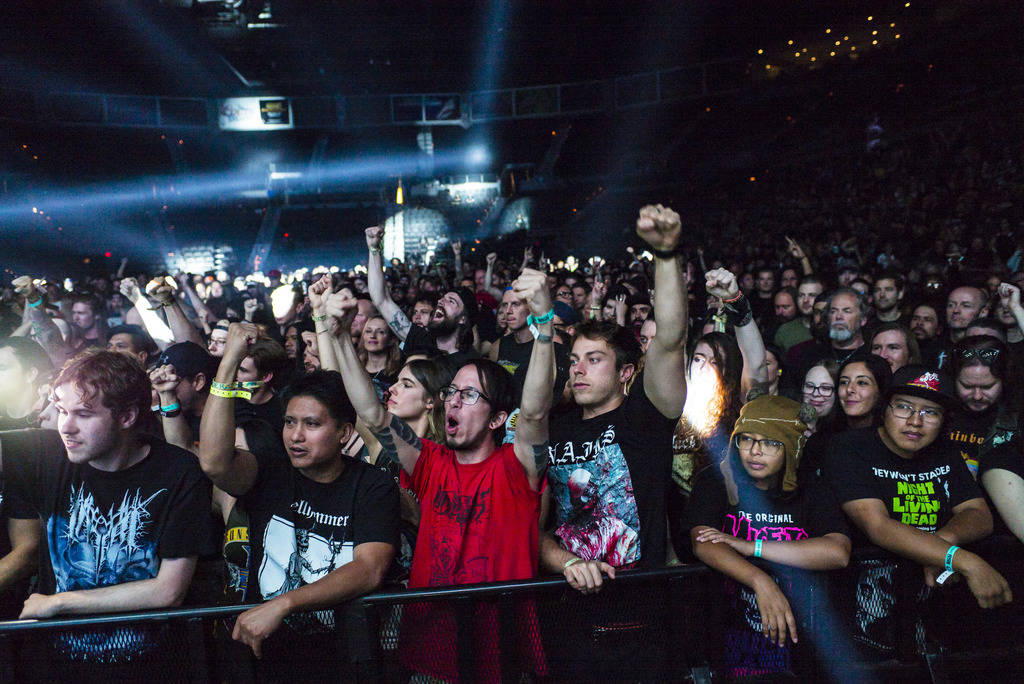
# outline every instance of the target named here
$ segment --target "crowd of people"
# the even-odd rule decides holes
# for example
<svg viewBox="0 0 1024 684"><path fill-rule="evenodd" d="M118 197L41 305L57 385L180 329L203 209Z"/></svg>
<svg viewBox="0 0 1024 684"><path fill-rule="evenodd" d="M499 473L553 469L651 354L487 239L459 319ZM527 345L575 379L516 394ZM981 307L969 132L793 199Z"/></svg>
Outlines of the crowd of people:
<svg viewBox="0 0 1024 684"><path fill-rule="evenodd" d="M336 642L333 607L390 583L420 588L561 575L583 595L599 591L624 570L701 562L726 577L732 614L726 639L731 674L768 674L789 668L788 645L804 637L799 586L850 563L852 549L870 545L921 565L926 594L960 591L962 609L1001 607L1015 600L1009 581L972 545L997 531L1024 541L1024 475L1018 378L1024 366L1023 251L1014 241L973 239L966 250L939 244L945 267L909 274L888 246L875 253L837 231L832 249L806 249L797 238L775 236L773 260L756 245L741 257L692 243L690 219L658 204L639 210L635 244L618 259L555 264L532 249L473 260L456 241L451 257L429 267L382 258L383 229L366 228L367 269L228 277L224 274L140 274L95 278L76 291L26 275L12 281L0 325L0 438L3 492L0 538L0 612L7 619L139 610L213 601L259 604L234 620L229 636L252 650L270 680L294 676L296 652L328 652ZM76 672L116 672L165 659L157 629L137 628L57 635L52 648ZM402 665L415 676L456 680L455 658L438 657L454 634L453 616L443 608L414 605L400 614ZM891 648L884 596L894 591L890 568L870 566L861 574L858 595L873 596L873 608L853 600L848 637L862 650ZM474 667L482 680L498 678L496 621L477 615ZM524 669L538 676L562 674L536 642L525 650ZM524 609L521 639L528 641L544 618ZM330 674L337 664L326 658L302 663L303 672Z"/></svg>

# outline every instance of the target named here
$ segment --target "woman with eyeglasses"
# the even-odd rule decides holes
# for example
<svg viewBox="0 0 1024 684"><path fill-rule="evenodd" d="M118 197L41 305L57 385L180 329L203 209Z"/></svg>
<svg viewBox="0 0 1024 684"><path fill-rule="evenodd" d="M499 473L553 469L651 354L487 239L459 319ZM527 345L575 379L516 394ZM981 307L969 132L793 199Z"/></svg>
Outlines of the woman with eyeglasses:
<svg viewBox="0 0 1024 684"><path fill-rule="evenodd" d="M1022 452L1020 404L1008 396L1006 385L1010 379L1007 346L996 338L984 335L966 337L955 346L952 359L956 393L961 409L953 418L946 433L953 446L959 453L973 476L979 480L992 505L1007 528L1017 537L1024 540L1024 456ZM1001 527L996 520L997 530Z"/></svg>
<svg viewBox="0 0 1024 684"><path fill-rule="evenodd" d="M808 409L785 397L761 396L745 404L735 425L727 459L698 473L684 517L696 557L740 586L726 592L733 597L733 609L725 639L729 676L740 677L777 673L790 669L787 642L810 636L810 630L798 625L804 589L814 583L811 572L846 567L851 545L845 520L829 489L799 481L797 467L804 444ZM746 559L763 558L772 564L769 571Z"/></svg>

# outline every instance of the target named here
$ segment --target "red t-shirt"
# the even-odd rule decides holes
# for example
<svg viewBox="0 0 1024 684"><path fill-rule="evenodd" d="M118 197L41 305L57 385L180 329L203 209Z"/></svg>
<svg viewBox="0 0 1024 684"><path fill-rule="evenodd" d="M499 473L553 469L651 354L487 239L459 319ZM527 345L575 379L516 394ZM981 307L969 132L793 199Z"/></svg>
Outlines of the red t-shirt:
<svg viewBox="0 0 1024 684"><path fill-rule="evenodd" d="M412 478L412 488L421 503L421 519L409 584L412 588L534 578L538 565L538 523L541 493L531 489L525 470L517 458L512 444L502 445L486 460L476 464L458 464L453 450L425 439Z"/></svg>
<svg viewBox="0 0 1024 684"><path fill-rule="evenodd" d="M481 464L458 464L453 450L425 439L412 478L412 488L421 504L421 518L408 587L414 588L534 578L538 567L538 526L541 492L533 490L511 443L503 445ZM414 671L452 681L457 680L455 622L449 606L443 603L407 605L403 620L403 662ZM474 654L476 679L484 682L500 680L497 626L493 606L477 605L474 614ZM545 670L533 603L517 604L516 621L520 662L524 669L543 675Z"/></svg>

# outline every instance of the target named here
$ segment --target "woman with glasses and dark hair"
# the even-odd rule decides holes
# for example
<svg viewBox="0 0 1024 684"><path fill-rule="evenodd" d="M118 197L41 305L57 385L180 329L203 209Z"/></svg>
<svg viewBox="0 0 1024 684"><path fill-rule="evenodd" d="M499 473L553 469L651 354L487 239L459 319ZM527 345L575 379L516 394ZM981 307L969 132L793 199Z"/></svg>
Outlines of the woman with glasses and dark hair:
<svg viewBox="0 0 1024 684"><path fill-rule="evenodd" d="M996 338L984 335L965 337L954 348L952 362L957 396L961 409L949 423L948 438L964 460L972 475L980 480L985 492L1004 523L1015 536L1024 540L1024 456L1022 452L1020 404L1008 396L1010 378L1007 346Z"/></svg>
<svg viewBox="0 0 1024 684"><path fill-rule="evenodd" d="M769 396L755 398L744 406L734 427L728 455L723 462L707 467L698 474L684 517L696 557L741 586L726 593L734 597L732 615L725 637L729 676L742 677L778 673L790 668L787 638L793 642L810 635L802 590L814 582L809 572L842 568L848 564L851 544L846 522L830 490L799 479L797 468L806 438L808 408L788 398ZM773 564L770 572L747 560L752 557L766 559Z"/></svg>

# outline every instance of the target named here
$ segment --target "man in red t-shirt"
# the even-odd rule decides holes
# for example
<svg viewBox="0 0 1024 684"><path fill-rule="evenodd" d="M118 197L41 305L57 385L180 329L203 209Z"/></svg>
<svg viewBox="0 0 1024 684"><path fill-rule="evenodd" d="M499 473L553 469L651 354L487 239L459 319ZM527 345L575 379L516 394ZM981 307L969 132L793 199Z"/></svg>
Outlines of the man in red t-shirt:
<svg viewBox="0 0 1024 684"><path fill-rule="evenodd" d="M410 577L409 588L532 578L536 575L538 559L538 523L545 470L548 462L548 419L554 380L552 305L544 273L526 268L512 286L516 296L529 306L531 331L539 344L534 345L526 373L513 444L501 445L505 424L517 401L515 380L503 367L487 359L475 359L464 364L441 394L445 404L446 446L419 438L408 424L387 412L380 403L352 346L342 336L336 349L345 386L360 418L381 442L383 457L396 459L411 478L413 490L421 503L422 515ZM452 620L440 611L414 610L405 611L406 630L416 647L405 650L406 663L415 670L446 679L455 678L454 659L442 657L452 644L439 642ZM493 623L478 634L478 678L497 676L498 660L487 653L498 642ZM345 294L328 295L327 312L343 320L353 305Z"/></svg>

